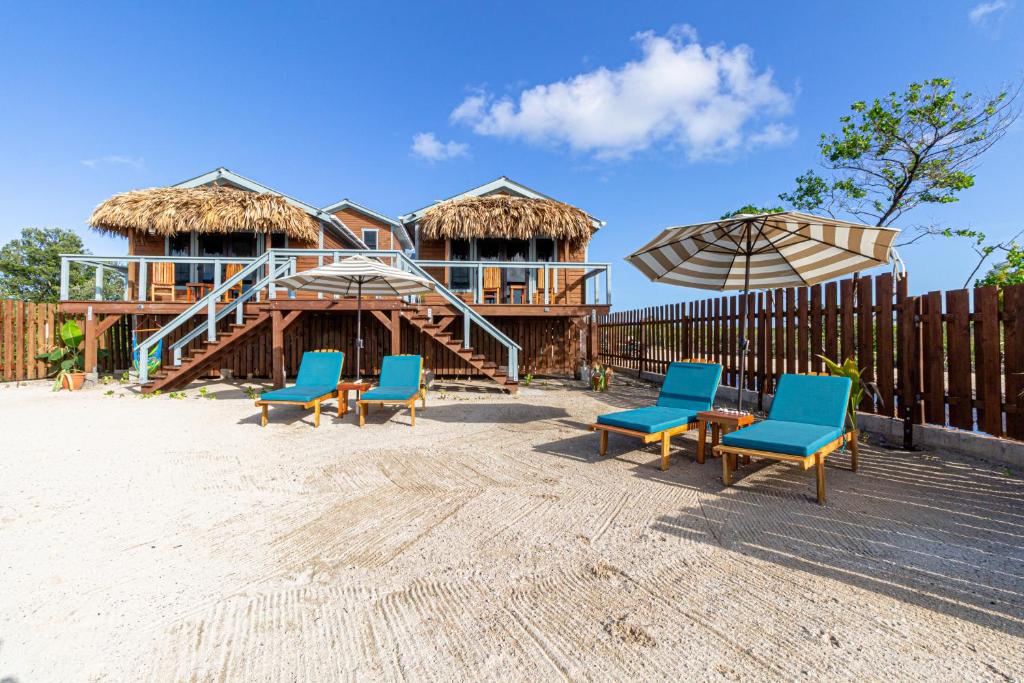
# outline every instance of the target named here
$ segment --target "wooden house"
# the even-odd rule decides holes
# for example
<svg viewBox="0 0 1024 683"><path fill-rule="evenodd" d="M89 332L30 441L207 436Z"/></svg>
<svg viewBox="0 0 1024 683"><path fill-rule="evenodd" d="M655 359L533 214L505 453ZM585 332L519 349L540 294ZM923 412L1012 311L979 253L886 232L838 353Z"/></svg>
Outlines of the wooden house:
<svg viewBox="0 0 1024 683"><path fill-rule="evenodd" d="M436 282L436 292L413 300L390 298L365 299L363 367L373 374L384 354L419 353L437 376L478 376L491 379L504 389L514 392L522 375L573 375L587 359L593 320L610 306L610 269L607 264L587 263L587 245L602 223L584 212L503 177L395 219L346 198L320 209L220 167L172 187L123 193L103 202L93 215L93 227L127 237L127 256L66 255L62 267L65 282L70 268L95 268L99 283L108 269L122 274L126 284L124 301L103 301L101 287L92 301L70 301L63 285L62 310L85 315L89 342L120 316L130 315L142 349L159 348L162 368L145 376L144 391L176 388L217 371L239 378L273 378L277 384L296 371L303 350L332 347L354 353L354 300L306 292L292 293L275 286L276 278L361 253L429 277Z"/></svg>

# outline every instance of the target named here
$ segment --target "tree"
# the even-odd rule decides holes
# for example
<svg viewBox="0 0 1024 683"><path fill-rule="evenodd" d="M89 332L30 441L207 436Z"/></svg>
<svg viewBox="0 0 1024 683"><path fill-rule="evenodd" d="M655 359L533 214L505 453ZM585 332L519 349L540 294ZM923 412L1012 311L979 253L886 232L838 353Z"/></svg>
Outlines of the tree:
<svg viewBox="0 0 1024 683"><path fill-rule="evenodd" d="M758 207L752 204L748 204L734 211L727 212L721 216L722 220L741 214L752 214L750 215L765 214L780 213L784 211L783 207Z"/></svg>
<svg viewBox="0 0 1024 683"><path fill-rule="evenodd" d="M1024 248L1017 245L1014 240L1004 245L1005 259L989 270L984 277L974 281L974 287L993 285L1001 288L1012 285L1024 284Z"/></svg>
<svg viewBox="0 0 1024 683"><path fill-rule="evenodd" d="M892 92L872 102L858 101L851 104L851 114L840 117L840 133L822 134L819 144L825 176L810 169L796 179L796 189L778 196L797 209L810 212L826 211L832 217L843 212L865 223L888 227L910 211L921 206L957 202L959 193L974 186L976 166L981 156L1003 137L1021 112L1016 100L1022 89L1020 84L983 98L968 91L959 95L950 79L936 78L919 83L911 83L903 93ZM906 246L931 236L958 237L970 240L979 258L965 286L992 253L1009 250L1009 242L989 243L984 233L975 230L934 224L911 226L896 247Z"/></svg>
<svg viewBox="0 0 1024 683"><path fill-rule="evenodd" d="M892 92L870 103L859 101L851 105L851 114L840 117L841 133L822 134L819 147L827 177L810 170L798 177L796 190L779 196L798 209L812 212L824 210L834 217L840 212L852 215L862 222L888 226L912 209L928 204L956 203L958 193L973 186L975 177L973 172L980 157L1004 136L1019 114L1016 102L1021 87L1007 88L992 96L980 97L970 92L958 94L950 79L935 78L921 83L911 83L903 93Z"/></svg>
<svg viewBox="0 0 1024 683"><path fill-rule="evenodd" d="M19 238L10 241L0 249L0 297L35 302L58 302L60 293L60 253L88 254L79 236L72 231L56 228L24 228ZM71 299L90 299L94 297L95 271L73 263L69 273L69 295ZM108 271L105 275L103 286L105 299L117 299L123 292L123 280L115 273Z"/></svg>

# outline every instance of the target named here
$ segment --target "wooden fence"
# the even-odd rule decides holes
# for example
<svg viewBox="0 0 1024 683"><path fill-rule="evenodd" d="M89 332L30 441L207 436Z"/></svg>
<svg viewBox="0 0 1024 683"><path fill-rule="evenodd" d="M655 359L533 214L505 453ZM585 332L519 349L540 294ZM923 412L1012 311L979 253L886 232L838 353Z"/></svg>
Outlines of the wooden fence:
<svg viewBox="0 0 1024 683"><path fill-rule="evenodd" d="M743 323L749 343L745 384L760 394L771 393L780 374L825 371L818 354L834 359L855 358L865 380L876 383L881 399L876 402L865 396L859 410L905 419L908 424L930 423L1024 440L1024 284L999 290L988 287L907 296L907 281L888 274L796 288L748 294L747 316ZM638 371L663 372L670 361L687 357L704 357L723 363L723 384L736 387L739 379L739 334L742 308L739 295L613 313L598 319L599 356L602 362Z"/></svg>
<svg viewBox="0 0 1024 683"><path fill-rule="evenodd" d="M0 381L20 381L46 378L48 365L45 361L37 360L35 356L50 350L56 343L59 327L69 317L59 313L57 304L45 303L33 303L4 299L0 303ZM131 334L130 321L127 316L104 332L98 342L100 351L98 364L101 372L114 372L127 369L131 363ZM84 329L84 321L78 320L80 326Z"/></svg>

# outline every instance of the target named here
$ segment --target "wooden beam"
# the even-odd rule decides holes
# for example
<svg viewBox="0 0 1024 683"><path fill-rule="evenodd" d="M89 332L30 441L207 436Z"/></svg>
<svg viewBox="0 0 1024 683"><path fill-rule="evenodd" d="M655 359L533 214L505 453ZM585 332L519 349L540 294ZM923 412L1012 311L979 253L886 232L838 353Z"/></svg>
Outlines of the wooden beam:
<svg viewBox="0 0 1024 683"><path fill-rule="evenodd" d="M378 310L372 310L371 312L374 316L388 331L392 331L392 319L390 318L384 313ZM394 313L398 313L397 309Z"/></svg>
<svg viewBox="0 0 1024 683"><path fill-rule="evenodd" d="M437 332L442 332L447 329L456 318L456 316L444 316L437 323L438 327Z"/></svg>
<svg viewBox="0 0 1024 683"><path fill-rule="evenodd" d="M96 331L97 325L97 314L91 310L87 312L85 323L85 338L84 367L86 374L92 374L97 372L98 368L98 335Z"/></svg>
<svg viewBox="0 0 1024 683"><path fill-rule="evenodd" d="M300 317L303 312L302 310L295 310L297 311L292 311L285 315L282 322L282 332L287 329Z"/></svg>
<svg viewBox="0 0 1024 683"><path fill-rule="evenodd" d="M106 331L120 320L123 314L109 314L100 322L96 325L95 332L97 338L103 335Z"/></svg>
<svg viewBox="0 0 1024 683"><path fill-rule="evenodd" d="M272 378L274 388L283 388L285 383L284 372L284 342L283 338L284 326L284 317L281 311L277 310L272 312Z"/></svg>
<svg viewBox="0 0 1024 683"><path fill-rule="evenodd" d="M315 299L276 299L266 303L271 310L300 310L335 311L356 311L358 302L353 299L349 300L341 299L337 300L325 299L321 300ZM403 300L396 299L363 299L362 306L363 311L374 310L388 310L401 309L409 306Z"/></svg>
<svg viewBox="0 0 1024 683"><path fill-rule="evenodd" d="M391 322L390 326L391 336L391 355L399 355L401 352L401 326L400 311L394 309L391 313Z"/></svg>

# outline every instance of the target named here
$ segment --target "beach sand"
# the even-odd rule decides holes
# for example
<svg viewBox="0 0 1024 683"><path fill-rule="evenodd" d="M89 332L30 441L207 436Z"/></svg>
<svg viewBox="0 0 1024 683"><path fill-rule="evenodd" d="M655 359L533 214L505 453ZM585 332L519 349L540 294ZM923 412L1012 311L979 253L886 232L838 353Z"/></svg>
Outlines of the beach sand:
<svg viewBox="0 0 1024 683"><path fill-rule="evenodd" d="M672 468L658 471L659 448L612 435L608 458L597 457L597 437L585 428L598 412L650 402L654 389L621 381L607 394L594 394L571 382L534 383L512 398L480 385L432 392L413 429L405 412L373 410L364 429L326 410L319 430L305 411L271 408L271 425L261 429L257 411L237 386L211 384L212 401L191 388L180 401L166 395L145 399L118 385L51 394L48 382L0 389L0 681L270 681L359 679L832 680L1021 680L1024 672L1024 484L993 465L929 452L909 453L864 446L860 473L850 473L845 453L829 459L827 507L814 504L814 474L778 464L743 467L736 487L723 491L719 461L695 464L693 436L675 438Z"/></svg>

